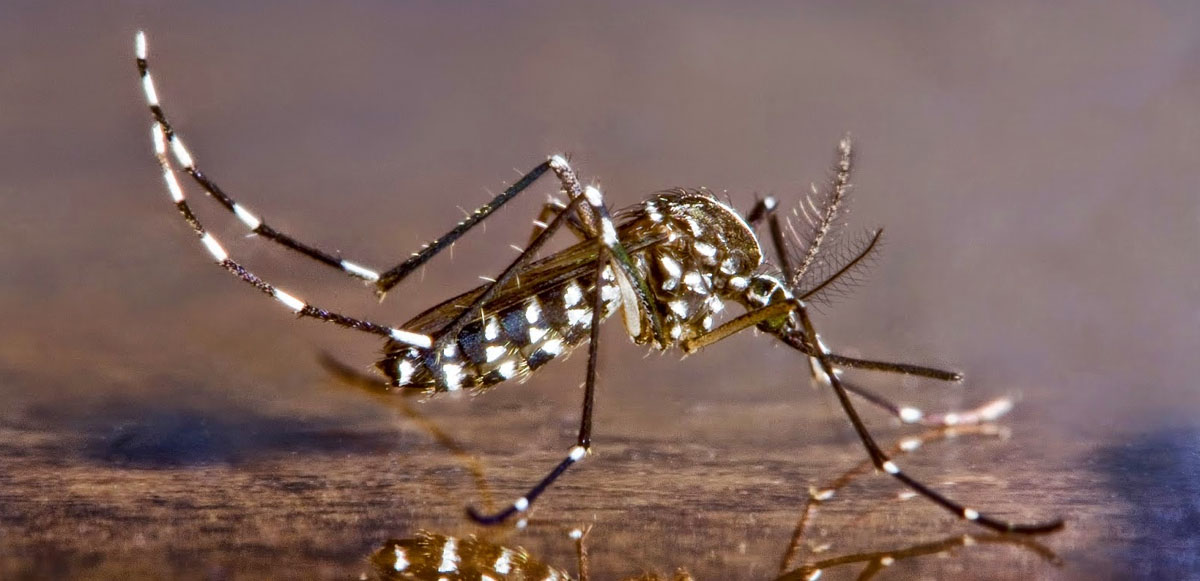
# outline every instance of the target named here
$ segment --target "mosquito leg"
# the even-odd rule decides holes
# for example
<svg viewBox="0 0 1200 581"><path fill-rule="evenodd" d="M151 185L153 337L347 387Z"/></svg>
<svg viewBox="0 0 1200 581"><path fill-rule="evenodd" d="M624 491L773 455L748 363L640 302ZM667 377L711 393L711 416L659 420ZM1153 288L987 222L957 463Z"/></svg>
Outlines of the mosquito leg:
<svg viewBox="0 0 1200 581"><path fill-rule="evenodd" d="M544 204L542 209L538 216L533 222L534 227L528 243L532 243L537 237L547 227L548 222L566 209L566 203L553 197ZM584 240L588 238L589 234L578 220L573 218L568 223L568 227L579 239Z"/></svg>
<svg viewBox="0 0 1200 581"><path fill-rule="evenodd" d="M190 208L166 152L167 148L166 128L156 120L152 126L152 144L168 189L176 206L183 218L191 227L211 256L219 265L238 278L274 298L298 316L313 318L349 328L393 339L402 343L423 348L432 345L432 337L376 323L339 314L311 305L263 280L230 258L226 251L217 239L207 232ZM139 57L144 56L144 43L139 43ZM139 58L139 63L144 62L144 58Z"/></svg>
<svg viewBox="0 0 1200 581"><path fill-rule="evenodd" d="M579 581L590 581L590 560L586 542L586 538L591 529L591 524L583 528L577 528L570 531L569 536L575 541L578 565L578 577Z"/></svg>
<svg viewBox="0 0 1200 581"><path fill-rule="evenodd" d="M581 422L576 442L563 460L523 496L501 511L493 514L481 514L472 506L467 506L467 512L470 518L478 523L487 525L498 524L518 513L527 511L540 495L574 464L584 459L590 452L599 341L599 331L604 306L601 292L596 291L593 298L592 313L585 387L581 416ZM603 261L597 261L595 279L599 285L606 265ZM554 221L559 223L565 216L565 212Z"/></svg>
<svg viewBox="0 0 1200 581"><path fill-rule="evenodd" d="M488 203L478 208L446 234L429 243L406 260L383 273L376 283L376 291L381 297L405 278L419 268L444 249L450 246L468 231L530 186L550 168L550 161L541 163Z"/></svg>
<svg viewBox="0 0 1200 581"><path fill-rule="evenodd" d="M567 208L550 222L547 226L523 252L481 293L451 322L438 331L438 336L431 349L437 353L442 353L445 347L458 339L459 334L472 317L477 317L482 307L506 284L518 276L522 268L531 261L561 226L569 220L571 212L582 203L581 197L569 201Z"/></svg>
<svg viewBox="0 0 1200 581"><path fill-rule="evenodd" d="M958 503L906 474L883 452L870 434L850 399L846 388L834 366L830 352L820 340L803 301L797 301L797 306L792 315L797 318L803 333L803 341L811 354L809 360L815 378L831 387L852 424L876 469L885 472L911 489L961 518L1001 532L1016 532L1028 534L1047 533L1061 528L1065 523L1060 519L1042 523L1023 524L1000 520ZM785 250L785 243L777 216L767 207L767 217L778 256L786 280L794 281L795 271ZM839 147L840 158L837 169L839 178L835 180L835 187L845 187L846 181L840 177L848 174L850 157L849 140L843 140ZM818 231L826 231L834 212L828 211L817 226ZM806 255L806 266L814 252L811 246Z"/></svg>
<svg viewBox="0 0 1200 581"><path fill-rule="evenodd" d="M795 270L786 251L788 247L777 213L778 205L773 196L758 200L746 219L753 226L767 220L778 264L782 271L784 280L793 283L800 274ZM828 355L835 365L923 377L944 381L956 382L962 380L962 373L919 365L852 358L830 353ZM833 200L840 200L848 184L851 159L849 140L843 140L839 145L839 157L834 184ZM851 269L856 263L873 250L881 234L881 229L874 234L870 243L841 269L816 286L804 296L797 297L801 301L827 287ZM782 337L785 342L809 356L816 356L809 350L806 342L797 337ZM825 214L824 218L831 220L836 213L836 208ZM818 231L828 231L828 224L818 224ZM805 258L814 255L811 245ZM821 240L817 240L812 243L817 246Z"/></svg>
<svg viewBox="0 0 1200 581"><path fill-rule="evenodd" d="M745 313L700 336L685 341L682 346L685 352L690 354L748 328L789 313L796 308L797 302L777 302L756 310ZM829 358L836 365L871 370L919 376L946 381L959 381L962 377L957 373L928 367L855 358L830 353ZM802 337L785 334L780 337L787 344L807 355L814 356L813 352L804 342Z"/></svg>
<svg viewBox="0 0 1200 581"><path fill-rule="evenodd" d="M462 463L470 473L483 500L484 506L491 507L493 503L492 496L481 462L462 445L440 428L436 423L410 404L409 399L422 393L416 390L404 390L397 395L395 388L379 377L364 373L338 360L326 353L322 353L319 360L323 367L340 382L366 392L381 402L395 407Z"/></svg>
<svg viewBox="0 0 1200 581"><path fill-rule="evenodd" d="M848 392L827 356L828 352L817 339L815 343L819 352L815 359L823 372L822 378L834 391L843 409L846 413L876 469L885 472L911 489L961 518L1000 532L1013 532L1027 534L1047 533L1060 529L1064 523L1061 519L1046 522L1025 524L1000 520L958 503L904 473L875 442L849 398ZM796 311L808 336L816 339L817 335L805 308Z"/></svg>
<svg viewBox="0 0 1200 581"><path fill-rule="evenodd" d="M640 328L640 322L644 320L650 322L650 329L644 332L655 338L661 346L668 344L669 339L665 334L652 291L635 266L627 250L620 241L610 214L604 203L603 196L599 188L593 186L583 187L574 171L563 156L553 156L550 161L550 167L559 179L563 189L572 200L587 198L589 209L581 208L577 211L583 227L590 235L599 238L605 251L617 267L614 273L621 288L623 308L627 327L633 336L640 338L643 333L633 331ZM639 313L631 311L636 303Z"/></svg>
<svg viewBox="0 0 1200 581"><path fill-rule="evenodd" d="M918 424L932 427L976 424L995 420L1012 409L1012 401L1008 398L999 398L972 410L929 415L915 407L896 404L886 398L858 385L844 382L846 389L873 404L880 407L907 424ZM703 335L685 341L681 347L689 354L760 323L789 313L797 308L798 301L775 303L744 314ZM957 379L957 374L929 368L864 360L829 354L828 358L836 365L914 374L937 379ZM807 354L811 351L803 342L802 338L794 336L784 336L785 342Z"/></svg>
<svg viewBox="0 0 1200 581"><path fill-rule="evenodd" d="M383 273L341 258L337 255L300 241L288 234L275 229L230 196L197 166L193 157L183 144L160 103L148 66L145 35L139 31L137 38L137 63L148 105L156 122L162 126L169 147L178 164L204 191L237 217L252 233L263 237L328 266L338 269L350 276L374 283L380 296L396 285L406 276L528 187L549 169L549 162L544 162L528 172L515 183L488 203L479 208L447 234L431 243L405 262Z"/></svg>
<svg viewBox="0 0 1200 581"><path fill-rule="evenodd" d="M137 65L142 80L144 93L151 112L157 123L162 127L168 144L177 162L205 192L232 213L254 234L261 236L328 266L338 269L351 276L372 282L378 280L379 274L373 270L343 259L335 255L299 241L289 235L275 229L227 194L196 165L193 157L182 143L159 101L146 56L146 43L144 34L139 32L136 39L137 51Z"/></svg>
<svg viewBox="0 0 1200 581"><path fill-rule="evenodd" d="M568 216L577 234L581 229L587 237L596 235L595 222L607 223L615 238L615 230L609 217L606 222L603 217L608 216L598 189L589 187L585 192L563 155L554 155L528 173L507 190L479 209L444 236L432 242L404 262L382 274L377 284L378 293L385 293L439 252L453 243L469 230L527 187L552 168L570 197L570 202L560 210L554 220L534 233L528 247L473 305L471 309L464 310L464 314L476 309L494 295L495 291L523 265L529 262L540 247L548 240L548 236L564 216ZM592 212L584 212L578 202L586 197L593 206ZM467 319L461 317L448 328L456 327L459 331ZM544 208L539 223L548 216ZM598 210L592 199L600 200ZM576 211L578 216L572 216L572 211ZM454 337L458 333L446 333ZM602 217L593 219L594 214Z"/></svg>
<svg viewBox="0 0 1200 581"><path fill-rule="evenodd" d="M807 501L795 528L791 540L781 562L780 572L790 569L800 549L801 542L806 535L808 526L820 505L834 497L836 493L864 475L872 471L873 466L870 460L866 460L845 472L825 485L809 488ZM939 442L967 435L1004 438L1009 433L1005 429L995 425L978 425L955 428L933 428L919 435L903 438L890 449L889 453L894 456L911 453L933 442Z"/></svg>
<svg viewBox="0 0 1200 581"><path fill-rule="evenodd" d="M836 365L845 367L915 376L950 382L957 382L963 379L962 374L958 372L911 364L880 361L856 358L830 353L827 358ZM803 336L794 334L785 334L779 337L790 346L811 357L816 357L816 352L804 340Z"/></svg>
<svg viewBox="0 0 1200 581"><path fill-rule="evenodd" d="M988 544L997 545L1007 545L1030 551L1056 567L1062 566L1062 559L1047 547L1027 537L1001 534L990 534L982 536L968 535L956 535L940 540L887 551L875 551L834 557L808 563L777 578L776 581L813 581L821 577L825 570L857 563L867 563L866 567L855 577L861 580L874 579L880 573L900 561L938 554L955 555L956 549Z"/></svg>
<svg viewBox="0 0 1200 581"><path fill-rule="evenodd" d="M751 210L747 213L746 218L747 223L753 228L757 228L762 222L767 217L768 213L772 213L776 210L778 203L774 196L769 195L762 198L757 199Z"/></svg>
<svg viewBox="0 0 1200 581"><path fill-rule="evenodd" d="M1000 397L969 410L928 414L916 407L897 404L882 396L864 387L843 380L843 385L847 391L856 395L886 411L904 423L933 427L945 427L979 425L995 421L1012 410L1014 403L1010 397Z"/></svg>

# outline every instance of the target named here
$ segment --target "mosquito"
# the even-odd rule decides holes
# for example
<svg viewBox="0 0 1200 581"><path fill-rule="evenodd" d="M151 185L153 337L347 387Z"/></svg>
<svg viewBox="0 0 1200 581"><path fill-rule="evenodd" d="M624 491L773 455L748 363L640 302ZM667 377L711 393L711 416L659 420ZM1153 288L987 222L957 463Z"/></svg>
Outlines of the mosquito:
<svg viewBox="0 0 1200 581"><path fill-rule="evenodd" d="M527 492L499 512L484 514L468 505L468 516L480 524L497 524L526 511L559 477L590 454L600 323L617 312L633 342L660 350L677 348L689 354L746 329L758 328L804 355L814 382L832 389L876 468L962 519L1002 532L1043 533L1061 528L1063 520L1024 524L1001 520L960 504L903 472L874 441L850 398L851 392L908 423L943 425L989 421L1007 412L1012 403L1001 399L970 412L928 417L916 408L897 405L877 394L841 379L842 368L864 369L960 382L961 374L924 366L848 357L831 352L818 336L806 303L844 281L875 251L882 232L878 229L837 268L820 268L820 257L848 192L853 155L849 137L840 141L833 177L824 189L806 201L803 251L792 250L773 197L762 199L745 217L705 189L679 189L655 193L639 204L612 214L599 187L584 184L563 154L550 156L446 233L394 267L381 272L314 247L272 227L225 192L199 167L164 112L148 66L146 36L138 31L135 43L136 64L150 112L153 149L172 201L214 261L237 278L267 294L296 315L383 337L384 356L377 366L394 392L417 390L429 394L466 390L481 391L503 382L524 379L554 359L586 342L588 353L580 426L576 440L563 459ZM370 284L380 297L545 175L552 173L567 200L544 205L528 245L493 281L435 305L399 327L351 317L313 305L273 285L235 261L193 213L177 175L180 171L257 235ZM566 249L539 259L540 250L565 226L579 241ZM766 222L778 264L768 265L755 227ZM714 319L731 303L746 311L718 326Z"/></svg>

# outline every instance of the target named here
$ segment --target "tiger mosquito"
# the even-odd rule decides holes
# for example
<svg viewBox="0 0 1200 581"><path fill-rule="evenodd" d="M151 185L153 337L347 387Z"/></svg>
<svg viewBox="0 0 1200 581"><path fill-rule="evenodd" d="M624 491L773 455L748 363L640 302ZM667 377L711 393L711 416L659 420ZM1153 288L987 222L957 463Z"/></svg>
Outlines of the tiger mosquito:
<svg viewBox="0 0 1200 581"><path fill-rule="evenodd" d="M859 368L951 381L962 380L958 373L923 366L853 358L832 353L818 336L805 302L838 283L873 252L881 234L880 229L839 269L812 285L808 281L849 187L852 153L850 139L840 141L833 179L806 211L811 235L802 254L788 244L774 198L761 199L746 218L704 189L663 191L612 216L598 186L584 185L564 155L550 156L449 231L394 267L381 272L314 247L272 227L225 192L201 170L166 116L148 67L146 36L139 31L135 41L136 63L152 118L151 141L168 191L178 211L216 263L236 277L267 294L297 315L384 337L384 357L377 366L395 391L418 390L431 394L469 389L480 391L505 381L525 378L550 361L586 342L588 351L581 419L576 441L564 458L525 494L499 512L484 515L468 505L467 514L480 524L497 524L526 511L567 470L590 455L600 323L618 311L633 342L660 350L678 348L688 354L751 327L772 335L806 357L814 381L833 390L875 467L958 517L1001 532L1046 533L1062 527L1062 519L1028 524L1004 521L958 503L903 472L875 442L850 399L851 392L909 424L948 425L994 420L1012 406L1005 398L968 412L929 416L841 379L841 368ZM493 281L434 306L399 327L343 315L309 303L271 284L232 259L219 241L206 230L189 205L176 172L180 171L257 235L370 284L382 296L546 174L553 174L567 200L544 205L529 244ZM564 225L580 239L575 245L540 259L538 253ZM778 264L767 265L755 227L767 223ZM716 327L714 320L729 302L741 306L746 312Z"/></svg>

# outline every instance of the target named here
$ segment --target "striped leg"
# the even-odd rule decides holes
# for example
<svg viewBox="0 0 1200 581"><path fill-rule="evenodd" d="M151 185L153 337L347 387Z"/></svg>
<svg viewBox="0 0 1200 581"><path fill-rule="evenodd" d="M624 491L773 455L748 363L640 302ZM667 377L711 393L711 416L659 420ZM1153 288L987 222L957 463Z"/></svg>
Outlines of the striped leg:
<svg viewBox="0 0 1200 581"><path fill-rule="evenodd" d="M1001 532L1014 532L1028 534L1048 533L1060 529L1064 524L1061 518L1046 522L1026 524L1009 522L995 518L960 504L904 473L878 445L866 427L849 397L849 390L834 365L831 353L820 340L803 301L798 301L798 306L793 313L803 334L801 338L806 345L813 376L816 380L832 388L853 426L876 469L885 472L911 489L961 518ZM772 208L768 208L767 217L780 266L787 280L794 280L794 270L783 242L782 230ZM849 144L843 144L842 151L847 149Z"/></svg>
<svg viewBox="0 0 1200 581"><path fill-rule="evenodd" d="M590 453L592 423L598 354L599 329L604 309L602 295L598 291L594 293L585 386L580 427L575 445L568 452L565 458L523 496L501 511L491 514L482 514L472 506L467 507L468 516L478 523L488 525L501 523L516 514L526 512L540 495L574 464L582 460ZM604 261L598 260L595 278L599 286L606 265ZM565 211L555 220L556 224L563 220L567 212Z"/></svg>
<svg viewBox="0 0 1200 581"><path fill-rule="evenodd" d="M868 552L837 556L810 562L779 577L775 581L815 581L821 578L826 570L854 564L866 564L855 578L861 580L874 579L881 573L901 561L932 555L954 558L961 557L958 550L982 545L1005 545L1029 551L1056 567L1061 567L1064 561L1049 548L1028 537L1003 534L973 535L964 534L948 537L938 541L928 542L890 550L875 550Z"/></svg>
<svg viewBox="0 0 1200 581"><path fill-rule="evenodd" d="M547 161L538 165L487 204L478 208L446 234L426 245L408 259L383 273L375 283L377 294L382 298L387 292L445 248L449 247L463 235L531 185L549 169L551 163Z"/></svg>
<svg viewBox="0 0 1200 581"><path fill-rule="evenodd" d="M344 384L361 390L374 397L383 404L395 407L462 463L465 468L470 472L485 506L493 506L492 497L482 464L476 456L468 452L465 447L440 428L436 422L427 417L407 400L421 393L415 390L401 390L398 398L396 391L388 383L377 376L363 373L323 352L319 360L328 372Z"/></svg>
<svg viewBox="0 0 1200 581"><path fill-rule="evenodd" d="M793 532L792 539L781 561L780 573L790 569L807 534L809 525L821 505L830 500L842 489L861 477L873 471L873 463L868 459L821 486L809 487L808 498ZM893 457L911 453L933 442L945 441L963 436L975 435L984 437L1007 438L1009 434L1008 429L992 424L952 428L933 428L919 435L903 438L890 448L889 453ZM901 501L913 494L907 492L908 496L900 496Z"/></svg>
<svg viewBox="0 0 1200 581"><path fill-rule="evenodd" d="M190 155L179 140L173 138L164 122L152 80L149 75L146 62L146 42L143 34L139 33L137 37L137 63L150 107L155 116L151 129L154 151L168 189L177 208L199 238L214 260L233 275L272 297L299 316L313 318L392 339L402 343L422 348L431 347L432 337L364 320L349 317L311 305L263 280L230 258L218 240L208 233L188 205L167 153L168 146L181 165L194 171L194 164ZM232 208L248 224L257 219L247 212L239 212L235 203Z"/></svg>
<svg viewBox="0 0 1200 581"><path fill-rule="evenodd" d="M555 156L550 159L550 167L559 178L563 188L570 198L570 202L544 230L536 235L534 242L521 258L526 257L563 223L577 217L583 230L601 246L600 258L596 262L595 279L599 285L610 259L618 266L614 270L621 293L621 300L631 334L638 335L643 313L651 314L652 332L660 337L661 329L648 287L633 265L627 252L621 244L600 190L594 186L583 187L564 157ZM470 505L467 509L468 517L481 524L498 524L517 514L527 511L535 500L573 465L584 459L590 452L599 341L599 331L604 305L603 293L596 292L593 299L588 358L580 426L575 444L568 452L565 458L525 494L503 510L492 514L483 514ZM470 316L487 297L482 296L458 318ZM494 287L502 284L521 259L498 279ZM586 199L587 209L580 203ZM441 348L439 340L434 349Z"/></svg>
<svg viewBox="0 0 1200 581"><path fill-rule="evenodd" d="M820 341L806 309L802 307L796 311L805 332L819 352L815 359L821 372L819 378L833 389L840 403L853 425L877 470L885 472L918 493L963 519L968 520L997 531L1030 534L1048 533L1060 529L1064 523L1061 519L1038 523L1015 523L998 519L958 503L906 474L880 448L867 429L850 400L846 387L839 378L839 374L827 356L829 352Z"/></svg>
<svg viewBox="0 0 1200 581"><path fill-rule="evenodd" d="M563 156L553 156L550 160L550 168L559 179L563 189L573 201L585 197L589 206L588 210L580 209L578 213L584 229L599 239L603 250L602 255L608 255L599 262L611 261L617 266L614 270L621 293L625 324L631 336L638 340L652 337L662 346L668 345L670 340L665 333L655 303L654 296L646 282L638 272L628 252L620 242L611 215L605 205L602 192L595 186L582 187L577 175ZM641 329L642 320L650 322L650 329Z"/></svg>
<svg viewBox="0 0 1200 581"><path fill-rule="evenodd" d="M402 343L428 349L432 344L432 337L368 321L345 316L311 305L289 293L263 280L230 258L218 240L205 230L190 208L166 153L167 141L164 127L156 121L152 126L152 138L156 158L160 164L167 187L177 208L199 238L214 260L233 275L271 296L300 317L309 317L396 340Z"/></svg>
<svg viewBox="0 0 1200 581"><path fill-rule="evenodd" d="M197 166L193 157L183 144L161 105L148 66L145 33L139 32L136 38L137 63L148 105L155 120L162 128L167 144L180 167L210 196L232 213L253 233L284 246L318 262L339 270L352 277L373 283L381 296L415 270L528 187L549 169L549 162L541 163L492 200L474 211L447 234L432 242L401 264L383 273L350 261L300 241L272 227L231 197Z"/></svg>
<svg viewBox="0 0 1200 581"><path fill-rule="evenodd" d="M548 222L565 210L567 205L563 202L555 197L551 197L544 205L538 216L533 222L534 226L530 236L529 243L533 242L541 232L545 230L548 225ZM575 235L581 240L587 239L590 235L576 217L574 217L568 222L568 226Z"/></svg>
<svg viewBox="0 0 1200 581"><path fill-rule="evenodd" d="M686 340L682 345L683 350L690 354L744 330L790 312L796 308L796 302L779 302L745 313L700 336ZM860 369L896 373L946 381L958 381L963 378L959 373L918 365L855 358L836 354L829 354L830 359L836 365ZM810 356L814 355L803 342L801 336L781 336L788 344L805 354Z"/></svg>

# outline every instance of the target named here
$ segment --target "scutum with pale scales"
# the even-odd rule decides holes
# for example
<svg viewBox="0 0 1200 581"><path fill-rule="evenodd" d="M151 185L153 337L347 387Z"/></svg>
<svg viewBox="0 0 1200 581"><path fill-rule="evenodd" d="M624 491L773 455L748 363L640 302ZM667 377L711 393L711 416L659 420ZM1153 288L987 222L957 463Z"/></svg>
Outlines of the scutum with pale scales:
<svg viewBox="0 0 1200 581"><path fill-rule="evenodd" d="M604 307L602 320L626 308L626 327L634 342L666 350L712 329L727 300L752 309L762 305L746 286L762 263L762 253L754 233L741 216L706 190L673 190L655 194L639 204L618 212L618 237L629 252L634 265L654 296L662 336L654 336L651 316L623 297L613 266L604 268L599 286ZM523 379L543 365L588 341L596 288L594 263L578 265L562 257L588 256L596 241L585 240L561 253L532 263L510 287L503 289L462 330L456 339L439 351L420 349L393 341L385 347L386 356L378 365L395 386L441 391L488 387L512 379ZM487 287L480 287L435 306L402 325L403 329L434 335Z"/></svg>

